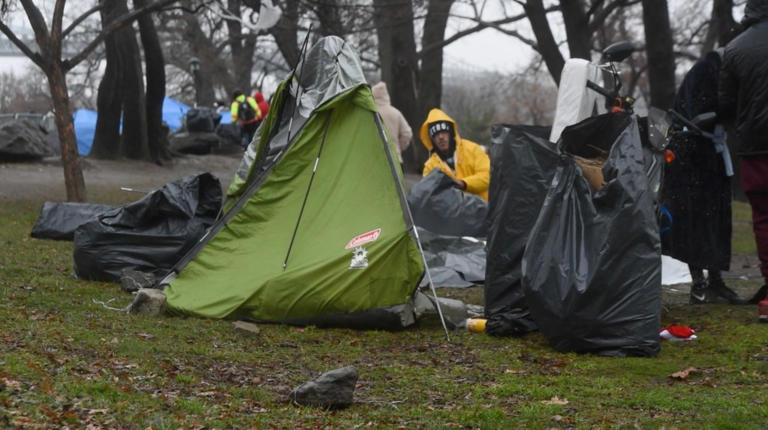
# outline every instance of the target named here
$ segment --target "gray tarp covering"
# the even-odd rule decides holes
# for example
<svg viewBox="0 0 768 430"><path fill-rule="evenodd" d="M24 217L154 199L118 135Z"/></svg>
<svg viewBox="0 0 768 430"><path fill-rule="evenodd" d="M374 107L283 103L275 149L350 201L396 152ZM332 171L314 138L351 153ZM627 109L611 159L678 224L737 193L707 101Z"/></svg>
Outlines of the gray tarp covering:
<svg viewBox="0 0 768 430"><path fill-rule="evenodd" d="M489 205L481 198L475 195L464 192L454 187L454 182L450 177L438 169L435 169L410 189L407 199L415 224L437 234L453 236L462 236L485 237L487 232L485 221Z"/></svg>
<svg viewBox="0 0 768 430"><path fill-rule="evenodd" d="M213 224L221 208L221 184L210 172L198 175L189 175L150 193L138 201L101 214L76 229L74 237L74 255L75 271L78 277L91 280L119 281L121 269L128 268L164 276L174 263L204 235L208 227Z"/></svg>
<svg viewBox="0 0 768 430"><path fill-rule="evenodd" d="M483 284L485 276L486 254L484 240L467 236L462 237L439 235L418 227L420 240L431 277L435 287L469 287L474 285ZM429 284L426 275L422 280L422 286Z"/></svg>
<svg viewBox="0 0 768 430"><path fill-rule="evenodd" d="M73 240L75 229L98 215L113 209L113 206L98 204L81 203L71 202L58 203L49 201L44 203L39 216L30 234L34 238L42 239L65 240Z"/></svg>
<svg viewBox="0 0 768 430"><path fill-rule="evenodd" d="M537 326L558 351L590 352L618 356L650 356L658 354L661 305L661 264L659 232L655 214L653 185L659 178L648 178L647 149L643 147L636 117L625 114L605 114L581 122L566 129L560 139L561 152L591 158L595 152L610 151L602 169L605 185L597 192L584 177L571 156L563 156L527 244L523 259L523 286L526 300Z"/></svg>
<svg viewBox="0 0 768 430"><path fill-rule="evenodd" d="M488 255L485 279L485 315L487 319L486 333L498 336L519 335L537 329L531 317L522 287L522 260L526 242L539 213L559 160L559 155L555 144L548 141L551 127L510 125L499 124L492 127L492 144L490 150L491 165L490 198L488 217Z"/></svg>
<svg viewBox="0 0 768 430"><path fill-rule="evenodd" d="M0 124L0 160L7 161L19 161L40 159L46 157L56 155L56 151L52 147L48 133L36 122L26 119L18 119L6 121Z"/></svg>

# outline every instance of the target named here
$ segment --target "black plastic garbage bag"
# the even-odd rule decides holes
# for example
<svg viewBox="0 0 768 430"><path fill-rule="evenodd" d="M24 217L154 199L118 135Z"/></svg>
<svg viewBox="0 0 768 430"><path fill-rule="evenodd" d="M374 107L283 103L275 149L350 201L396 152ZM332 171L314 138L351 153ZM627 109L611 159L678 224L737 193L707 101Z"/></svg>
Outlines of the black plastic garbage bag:
<svg viewBox="0 0 768 430"><path fill-rule="evenodd" d="M550 127L510 125L499 125L492 126L492 142L490 150L491 166L491 177L489 195L487 262L485 278L485 315L487 319L486 334L498 336L520 335L536 329L528 308L522 286L522 260L526 242L540 211L559 160L556 144L549 142Z"/></svg>
<svg viewBox="0 0 768 430"><path fill-rule="evenodd" d="M219 180L209 173L203 173L182 178L148 194L140 200L122 207L101 214L76 229L74 237L74 256L75 272L78 277L91 280L119 281L121 270L127 268L153 273L158 276L165 275L178 259L204 235L208 227L213 224L221 208L222 193Z"/></svg>
<svg viewBox="0 0 768 430"><path fill-rule="evenodd" d="M485 220L488 209L487 203L478 196L463 192L453 186L453 180L439 169L435 169L410 189L407 198L415 224L437 234L457 236L485 237L487 232Z"/></svg>
<svg viewBox="0 0 768 430"><path fill-rule="evenodd" d="M646 150L642 144L636 117L625 114L608 114L587 119L563 131L560 152L588 157L590 153L610 151L602 170L605 185L597 192L586 180L570 155L563 156L527 244L523 259L523 286L527 303L537 326L557 350L617 356L651 356L658 353L661 303L661 272L659 231L655 216L653 183L655 179L647 177Z"/></svg>
<svg viewBox="0 0 768 430"><path fill-rule="evenodd" d="M468 287L483 284L485 276L486 254L484 240L466 236L462 237L441 235L430 232L422 228L417 227L420 241L434 287ZM422 279L422 285L428 285L428 280L426 276Z"/></svg>
<svg viewBox="0 0 768 430"><path fill-rule="evenodd" d="M39 216L30 234L34 238L42 239L65 240L73 240L74 234L76 228L99 215L115 208L110 205L69 202L58 203L49 201L44 203Z"/></svg>

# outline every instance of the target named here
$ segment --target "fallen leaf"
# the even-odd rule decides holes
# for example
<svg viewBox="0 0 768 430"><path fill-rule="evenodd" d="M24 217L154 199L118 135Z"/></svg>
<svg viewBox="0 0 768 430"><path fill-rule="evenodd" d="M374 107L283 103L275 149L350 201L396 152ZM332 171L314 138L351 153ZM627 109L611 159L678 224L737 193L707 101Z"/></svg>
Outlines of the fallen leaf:
<svg viewBox="0 0 768 430"><path fill-rule="evenodd" d="M520 369L506 369L505 372L507 374L523 374L527 373L526 370Z"/></svg>
<svg viewBox="0 0 768 430"><path fill-rule="evenodd" d="M565 405L569 404L569 402L566 398L560 399L559 397L555 396L548 400L541 401L541 403L549 405Z"/></svg>
<svg viewBox="0 0 768 430"><path fill-rule="evenodd" d="M693 367L688 367L684 369L674 373L669 376L670 378L678 380L686 380L689 376L692 372L693 373L697 372L697 369Z"/></svg>

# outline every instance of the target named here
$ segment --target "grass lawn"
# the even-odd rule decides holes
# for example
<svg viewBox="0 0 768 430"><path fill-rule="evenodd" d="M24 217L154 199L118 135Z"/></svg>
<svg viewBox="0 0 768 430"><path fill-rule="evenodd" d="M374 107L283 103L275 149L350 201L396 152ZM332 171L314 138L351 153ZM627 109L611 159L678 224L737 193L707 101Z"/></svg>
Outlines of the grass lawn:
<svg viewBox="0 0 768 430"><path fill-rule="evenodd" d="M662 323L688 325L696 328L699 339L686 343L664 343L658 357L621 359L556 353L538 332L519 338L497 338L458 331L447 344L438 321L431 319L403 332L371 332L262 325L260 335L246 336L232 329L232 322L174 317L149 318L108 310L94 300L122 308L132 300L114 284L82 281L72 278L72 243L30 239L28 234L38 214L40 202L4 201L0 207L0 418L0 428L313 428L646 428L766 428L768 424L768 324L757 324L756 306L665 305ZM356 365L360 374L353 407L337 411L300 407L287 402L287 392L312 376L345 365ZM746 204L734 205L734 253L755 253ZM482 304L481 288L442 293ZM756 290L757 280L737 284L744 292ZM674 379L671 374L693 367L686 378Z"/></svg>

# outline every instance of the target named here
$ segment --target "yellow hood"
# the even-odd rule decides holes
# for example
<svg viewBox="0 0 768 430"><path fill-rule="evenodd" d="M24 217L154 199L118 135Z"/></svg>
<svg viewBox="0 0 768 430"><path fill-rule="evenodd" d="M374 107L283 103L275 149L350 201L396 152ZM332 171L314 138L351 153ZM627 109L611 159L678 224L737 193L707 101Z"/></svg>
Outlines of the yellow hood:
<svg viewBox="0 0 768 430"><path fill-rule="evenodd" d="M420 138L423 145L431 152L433 148L433 144L429 136L428 130L429 124L440 121L446 121L452 124L454 132L454 136L456 143L460 142L460 139L457 125L454 120L441 110L437 108L433 108L429 113L427 118L420 128Z"/></svg>

